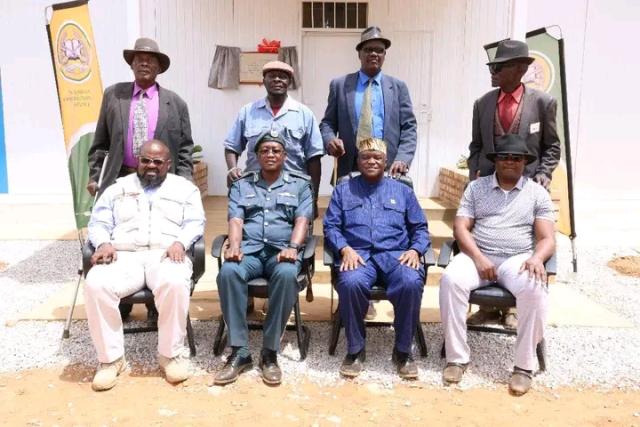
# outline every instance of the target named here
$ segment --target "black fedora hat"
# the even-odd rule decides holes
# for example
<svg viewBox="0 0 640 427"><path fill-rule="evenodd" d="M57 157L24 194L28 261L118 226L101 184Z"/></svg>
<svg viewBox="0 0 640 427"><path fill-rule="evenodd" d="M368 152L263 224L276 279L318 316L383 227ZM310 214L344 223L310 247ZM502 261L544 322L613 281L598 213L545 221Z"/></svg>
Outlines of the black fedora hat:
<svg viewBox="0 0 640 427"><path fill-rule="evenodd" d="M495 58L491 61L487 63L487 65L498 64L514 60L521 60L530 64L536 59L529 56L529 50L528 45L524 42L516 40L504 40L499 42L497 48Z"/></svg>
<svg viewBox="0 0 640 427"><path fill-rule="evenodd" d="M522 137L517 134L507 134L503 136L496 137L494 141L494 151L486 154L487 159L495 163L495 157L499 154L515 154L524 156L528 164L536 160L537 157L529 152L527 148L526 142Z"/></svg>
<svg viewBox="0 0 640 427"><path fill-rule="evenodd" d="M371 40L379 40L383 42L387 50L390 46L392 42L388 39L382 36L382 32L380 28L376 26L371 26L364 30L361 34L361 40L356 46L356 50L359 51L364 43Z"/></svg>
<svg viewBox="0 0 640 427"><path fill-rule="evenodd" d="M136 53L150 53L155 55L158 59L160 67L159 74L164 72L170 67L170 58L165 54L160 51L157 43L155 40L148 38L138 38L136 41L133 49L127 49L123 50L123 56L127 64L131 65Z"/></svg>

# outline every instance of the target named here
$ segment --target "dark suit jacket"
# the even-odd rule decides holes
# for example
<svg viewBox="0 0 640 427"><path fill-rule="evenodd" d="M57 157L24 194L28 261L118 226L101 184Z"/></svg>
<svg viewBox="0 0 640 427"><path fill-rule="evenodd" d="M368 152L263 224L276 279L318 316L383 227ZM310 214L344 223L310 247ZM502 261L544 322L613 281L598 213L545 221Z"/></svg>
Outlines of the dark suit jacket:
<svg viewBox="0 0 640 427"><path fill-rule="evenodd" d="M99 194L116 180L123 163L124 153L124 146L127 137L129 122L129 112L133 91L133 82L125 82L116 84L107 88L104 93L100 112L92 144L88 153L90 180L98 182L106 155L109 154L100 189ZM191 128L187 105L177 94L159 86L159 106L158 119L155 131L154 138L165 142L171 150L172 161L171 172L191 180L193 167L192 160L193 141L191 135Z"/></svg>
<svg viewBox="0 0 640 427"><path fill-rule="evenodd" d="M410 165L413 159L416 148L417 136L416 130L417 126L409 93L405 83L393 77L383 74L381 82L384 106L384 139L387 144L387 168L396 160L403 161ZM342 138L345 148L346 154L338 159L338 177L344 176L355 169L355 160L357 155L356 144L356 136L358 125L355 119L355 93L358 76L357 72L334 79L331 83L327 107L319 128L326 148L329 141L337 137Z"/></svg>
<svg viewBox="0 0 640 427"><path fill-rule="evenodd" d="M561 149L556 126L556 119L557 101L552 97L545 93L525 86L521 102L523 102L520 124L518 134L526 140L528 149L538 159L525 167L524 175L532 177L538 174L544 174L550 179L553 171L559 162ZM494 151L494 123L498 97L500 88L489 92L474 102L472 125L472 140L469 146L469 159L468 159L470 179L475 179L476 173L479 169L481 177L494 173L494 164L486 158L486 154Z"/></svg>

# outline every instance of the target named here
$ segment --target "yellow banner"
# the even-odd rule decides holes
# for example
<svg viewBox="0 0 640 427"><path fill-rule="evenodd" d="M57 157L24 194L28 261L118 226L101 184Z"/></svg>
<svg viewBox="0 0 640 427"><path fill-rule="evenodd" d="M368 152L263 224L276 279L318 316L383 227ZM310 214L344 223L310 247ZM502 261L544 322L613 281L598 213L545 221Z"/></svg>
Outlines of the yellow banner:
<svg viewBox="0 0 640 427"><path fill-rule="evenodd" d="M52 14L47 28L49 36L53 64L56 78L68 164L72 187L76 217L76 223L79 229L86 226L90 213L92 200L86 189L89 175L87 157L87 153L92 142L102 99L102 86L96 48L88 8L88 0L84 0L52 5Z"/></svg>

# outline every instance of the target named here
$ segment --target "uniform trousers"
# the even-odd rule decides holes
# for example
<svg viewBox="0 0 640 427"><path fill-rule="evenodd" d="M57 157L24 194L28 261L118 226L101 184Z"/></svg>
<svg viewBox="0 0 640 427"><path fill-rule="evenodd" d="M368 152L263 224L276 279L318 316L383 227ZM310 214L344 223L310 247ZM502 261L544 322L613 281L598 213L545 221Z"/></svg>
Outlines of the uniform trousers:
<svg viewBox="0 0 640 427"><path fill-rule="evenodd" d="M263 277L268 280L268 291L269 307L263 327L263 348L278 351L280 347L280 340L284 332L291 312L297 300L299 291L297 277L301 267L301 262L277 262L276 257L280 249L265 246L261 251L250 254L244 254L240 262L224 262L217 278L219 296L224 319L229 329L229 344L234 347L248 347L248 327L246 315L248 296L248 282L253 279Z"/></svg>
<svg viewBox="0 0 640 427"><path fill-rule="evenodd" d="M354 270L338 272L336 288L339 296L339 307L341 319L344 325L347 342L348 353L353 354L360 352L365 346L366 329L364 319L368 309L371 288L379 281L386 287L386 294L394 309L395 349L409 354L419 318L424 282L424 266L417 270L401 264L399 260L389 271L384 272L372 257L363 265Z"/></svg>
<svg viewBox="0 0 640 427"><path fill-rule="evenodd" d="M90 333L96 350L99 362L110 363L122 356L124 352L123 324L118 306L121 299L147 287L153 292L156 307L158 311L158 354L172 359L183 350L189 304L192 269L192 262L187 256L181 264L164 257L165 249L156 249L135 252L117 251L117 261L107 264L96 264L88 272L84 289L85 305Z"/></svg>
<svg viewBox="0 0 640 427"><path fill-rule="evenodd" d="M548 291L546 283L540 283L528 276L528 272L518 273L524 261L530 257L530 252L506 258L491 256L487 257L497 266L497 282L508 290L515 296L518 319L515 358L515 366L528 370L535 369L535 350L538 343L543 339L548 307ZM452 363L468 363L470 359L470 351L467 341L466 321L469 304L470 291L490 285L490 281L481 279L472 258L463 253L458 253L444 271L440 282L439 301L445 341L446 361Z"/></svg>

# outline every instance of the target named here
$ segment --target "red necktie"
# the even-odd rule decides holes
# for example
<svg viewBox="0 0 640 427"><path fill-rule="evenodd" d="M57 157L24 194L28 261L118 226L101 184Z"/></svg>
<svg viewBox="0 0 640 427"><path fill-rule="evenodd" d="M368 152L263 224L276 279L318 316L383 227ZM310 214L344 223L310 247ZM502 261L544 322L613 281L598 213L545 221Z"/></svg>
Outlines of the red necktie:
<svg viewBox="0 0 640 427"><path fill-rule="evenodd" d="M514 108L513 108L516 104L515 100L511 94L507 93L506 92L501 102L501 107L499 110L499 117L503 130L507 134L512 123L514 115Z"/></svg>

